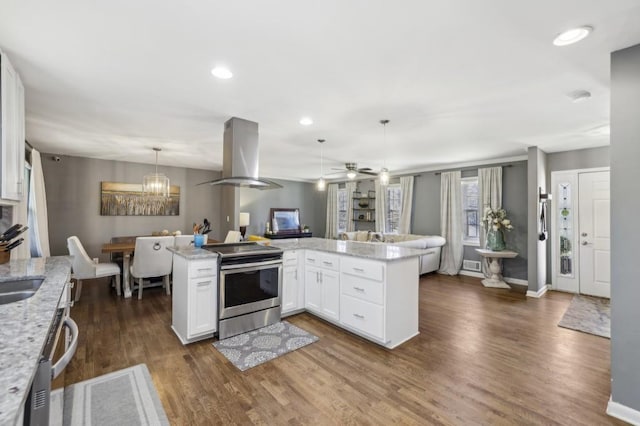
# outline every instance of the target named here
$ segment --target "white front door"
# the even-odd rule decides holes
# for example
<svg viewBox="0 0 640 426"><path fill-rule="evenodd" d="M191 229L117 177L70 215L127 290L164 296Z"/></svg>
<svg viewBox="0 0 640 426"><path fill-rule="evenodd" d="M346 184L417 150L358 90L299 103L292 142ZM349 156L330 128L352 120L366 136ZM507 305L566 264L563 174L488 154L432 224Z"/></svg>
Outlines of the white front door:
<svg viewBox="0 0 640 426"><path fill-rule="evenodd" d="M609 298L610 294L610 174L608 170L603 172L579 173L579 237L580 269L580 293L590 295Z"/></svg>

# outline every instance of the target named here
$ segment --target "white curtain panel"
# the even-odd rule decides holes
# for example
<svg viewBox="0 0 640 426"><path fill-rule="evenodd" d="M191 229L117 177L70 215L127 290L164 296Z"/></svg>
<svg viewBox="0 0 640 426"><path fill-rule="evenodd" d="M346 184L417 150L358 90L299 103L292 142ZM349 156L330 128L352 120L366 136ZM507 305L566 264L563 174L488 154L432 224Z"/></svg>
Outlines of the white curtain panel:
<svg viewBox="0 0 640 426"><path fill-rule="evenodd" d="M502 167L492 167L490 168L482 168L478 169L478 179L480 206L481 206L480 213L482 216L486 207L490 207L493 209L499 209L502 205ZM482 272L487 278L491 275L489 271L489 260L483 257L482 264ZM480 248L484 248L486 243L487 229L482 228L479 237L480 244Z"/></svg>
<svg viewBox="0 0 640 426"><path fill-rule="evenodd" d="M31 243L30 251L32 257L50 257L50 248L48 234L48 221L46 195L44 179L40 154L37 150L33 149L31 153L31 175L28 201L30 214L28 220Z"/></svg>
<svg viewBox="0 0 640 426"><path fill-rule="evenodd" d="M355 231L354 213L353 206L353 195L356 190L357 186L357 182L346 182L345 187L346 191L347 203L347 220L346 229L348 232Z"/></svg>
<svg viewBox="0 0 640 426"><path fill-rule="evenodd" d="M442 253L439 273L451 275L457 275L462 265L464 248L462 242L462 211L461 188L461 171L454 171L441 173L441 235L446 239L446 243L442 248Z"/></svg>
<svg viewBox="0 0 640 426"><path fill-rule="evenodd" d="M325 238L330 239L337 239L338 212L338 202L337 198L338 190L338 184L335 183L327 185L327 202L326 225Z"/></svg>
<svg viewBox="0 0 640 426"><path fill-rule="evenodd" d="M401 217L400 215L398 234L411 234L411 221L413 197L414 176L405 176L400 178L400 185L402 196Z"/></svg>
<svg viewBox="0 0 640 426"><path fill-rule="evenodd" d="M386 186L380 185L379 179L375 179L375 192L376 196L375 201L375 231L377 232L384 233L386 228L386 209L387 201L386 203L387 195Z"/></svg>

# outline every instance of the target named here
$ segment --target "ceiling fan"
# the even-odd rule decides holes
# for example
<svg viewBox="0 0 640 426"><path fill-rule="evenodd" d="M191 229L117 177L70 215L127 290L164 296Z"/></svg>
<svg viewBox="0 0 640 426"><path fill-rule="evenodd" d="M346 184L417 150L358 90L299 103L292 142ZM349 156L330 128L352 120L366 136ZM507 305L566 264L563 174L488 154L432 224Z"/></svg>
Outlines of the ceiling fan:
<svg viewBox="0 0 640 426"><path fill-rule="evenodd" d="M355 178L359 174L361 174L374 176L378 176L378 173L373 171L371 168L358 168L357 163L353 162L346 162L344 168L332 168L332 170L339 170L339 172L333 172L336 173L340 173L346 171L347 177L351 179Z"/></svg>

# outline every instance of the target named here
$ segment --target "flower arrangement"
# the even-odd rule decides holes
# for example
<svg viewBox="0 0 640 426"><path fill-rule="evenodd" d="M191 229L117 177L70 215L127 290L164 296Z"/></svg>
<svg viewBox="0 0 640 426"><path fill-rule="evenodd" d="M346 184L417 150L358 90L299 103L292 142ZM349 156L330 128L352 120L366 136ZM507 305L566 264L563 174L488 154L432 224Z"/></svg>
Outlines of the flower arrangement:
<svg viewBox="0 0 640 426"><path fill-rule="evenodd" d="M511 221L507 218L507 212L503 209L493 209L490 207L486 207L483 214L482 223L488 232L491 228L494 232L495 231L506 229L508 231L513 230L513 225L511 225Z"/></svg>

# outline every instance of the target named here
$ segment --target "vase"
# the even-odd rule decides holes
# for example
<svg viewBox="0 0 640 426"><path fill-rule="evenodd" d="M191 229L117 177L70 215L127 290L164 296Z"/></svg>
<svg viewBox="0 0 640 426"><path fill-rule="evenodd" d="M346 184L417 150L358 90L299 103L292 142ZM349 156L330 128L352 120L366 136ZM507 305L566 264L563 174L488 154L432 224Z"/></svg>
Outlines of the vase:
<svg viewBox="0 0 640 426"><path fill-rule="evenodd" d="M503 251L506 247L504 239L504 235L502 229L494 230L490 229L487 235L486 244L486 248L495 251Z"/></svg>

